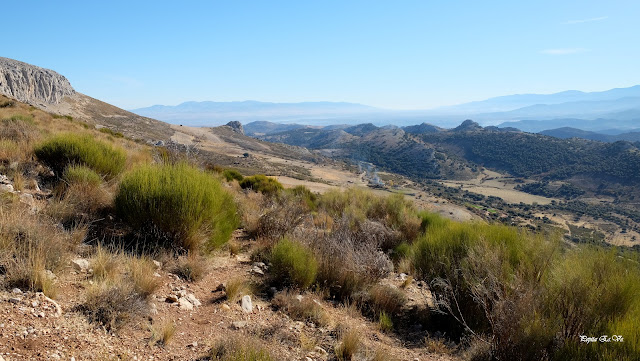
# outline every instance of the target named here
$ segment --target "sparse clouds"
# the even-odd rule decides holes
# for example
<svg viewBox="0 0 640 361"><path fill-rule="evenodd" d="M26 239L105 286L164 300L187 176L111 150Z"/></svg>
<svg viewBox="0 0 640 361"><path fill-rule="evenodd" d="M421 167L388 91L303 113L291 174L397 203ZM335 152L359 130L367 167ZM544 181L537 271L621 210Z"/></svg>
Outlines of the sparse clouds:
<svg viewBox="0 0 640 361"><path fill-rule="evenodd" d="M604 20L608 19L608 16L602 16L600 17L590 18L586 19L572 20L566 21L561 24L565 25L571 25L584 23L601 21Z"/></svg>
<svg viewBox="0 0 640 361"><path fill-rule="evenodd" d="M580 48L558 48L554 49L545 49L541 51L540 52L540 53L550 55L568 55L572 54L583 53L589 51L588 49Z"/></svg>

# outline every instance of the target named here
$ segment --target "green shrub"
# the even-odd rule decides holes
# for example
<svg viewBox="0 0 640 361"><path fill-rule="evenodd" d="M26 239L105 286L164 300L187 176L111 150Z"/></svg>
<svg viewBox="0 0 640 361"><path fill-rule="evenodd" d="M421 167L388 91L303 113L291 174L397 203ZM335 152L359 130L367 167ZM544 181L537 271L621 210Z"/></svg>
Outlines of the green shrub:
<svg viewBox="0 0 640 361"><path fill-rule="evenodd" d="M400 194L394 194L386 196L378 196L370 191L357 188L350 188L344 191L332 190L322 195L318 201L319 207L334 217L349 216L354 226L367 220L379 222L399 235L381 245L385 251L394 248L403 241L411 242L420 235L420 220L417 216L417 212L412 202L406 199Z"/></svg>
<svg viewBox="0 0 640 361"><path fill-rule="evenodd" d="M258 192L268 195L274 195L278 193L283 190L283 185L274 178L264 176L266 175L259 174L254 176L244 177L240 182L240 186L244 189L251 189Z"/></svg>
<svg viewBox="0 0 640 361"><path fill-rule="evenodd" d="M270 259L272 264L271 271L274 277L279 280L301 288L307 288L314 282L318 271L318 264L310 250L309 250L300 243L284 238L277 243L272 250Z"/></svg>
<svg viewBox="0 0 640 361"><path fill-rule="evenodd" d="M317 207L318 196L302 184L297 186L286 190L287 193L291 194L296 197L302 199L306 205L311 211L315 211Z"/></svg>
<svg viewBox="0 0 640 361"><path fill-rule="evenodd" d="M572 252L553 269L547 286L548 292L545 308L548 317L559 322L557 326L562 336L561 347L556 353L558 359L631 360L640 358L640 331L637 326L640 322L640 273L636 262L617 256L615 252L596 248L588 248ZM620 335L624 337L624 342L616 343L589 345L580 342L579 336L586 334L591 336L610 335Z"/></svg>
<svg viewBox="0 0 640 361"><path fill-rule="evenodd" d="M118 138L122 138L125 136L120 132L116 132L109 128L104 127L99 129L100 132L111 135L112 136Z"/></svg>
<svg viewBox="0 0 640 361"><path fill-rule="evenodd" d="M90 185L91 186L97 186L102 183L102 179L99 174L90 168L85 166L77 165L70 165L64 170L62 178L69 183Z"/></svg>
<svg viewBox="0 0 640 361"><path fill-rule="evenodd" d="M393 330L393 323L390 316L385 312L381 311L378 316L378 325L379 329L383 332L389 332Z"/></svg>
<svg viewBox="0 0 640 361"><path fill-rule="evenodd" d="M243 180L243 176L237 170L231 169L225 169L222 173L222 174L226 181L231 182L229 181L235 180L239 181L239 182Z"/></svg>
<svg viewBox="0 0 640 361"><path fill-rule="evenodd" d="M204 172L184 163L167 165L144 165L124 176L115 199L117 215L135 227L141 228L150 225L161 231L180 247L189 250L199 250L204 246L210 249L220 246L226 242L239 223L235 204L231 195L222 189L220 182Z"/></svg>
<svg viewBox="0 0 640 361"><path fill-rule="evenodd" d="M112 146L101 141L96 140L89 135L79 135L68 133L55 136L41 144L35 149L35 153L38 158L52 168L56 173L60 175L68 165L83 165L92 169L101 175L109 179L113 178L122 172L125 166L126 158L126 154L124 150Z"/></svg>

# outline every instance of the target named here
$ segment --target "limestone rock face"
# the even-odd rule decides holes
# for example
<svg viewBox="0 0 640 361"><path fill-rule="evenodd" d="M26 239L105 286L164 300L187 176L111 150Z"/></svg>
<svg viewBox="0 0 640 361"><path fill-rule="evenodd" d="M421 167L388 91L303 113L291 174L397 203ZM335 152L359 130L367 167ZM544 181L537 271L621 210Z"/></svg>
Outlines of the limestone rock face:
<svg viewBox="0 0 640 361"><path fill-rule="evenodd" d="M18 61L12 59L0 57L0 94L14 98L22 102L33 104L58 104L66 96L75 94L75 91L68 80L63 76L51 70L42 68Z"/></svg>
<svg viewBox="0 0 640 361"><path fill-rule="evenodd" d="M238 121L231 121L226 124L226 125L230 127L232 130L236 132L244 135L245 134L244 131L242 124Z"/></svg>

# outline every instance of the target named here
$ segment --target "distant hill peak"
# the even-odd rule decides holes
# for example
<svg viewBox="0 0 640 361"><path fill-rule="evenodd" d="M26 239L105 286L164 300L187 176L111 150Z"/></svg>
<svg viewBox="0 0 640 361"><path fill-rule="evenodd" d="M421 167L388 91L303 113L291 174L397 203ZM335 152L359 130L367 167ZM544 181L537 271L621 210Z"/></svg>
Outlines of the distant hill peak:
<svg viewBox="0 0 640 361"><path fill-rule="evenodd" d="M455 131L475 131L484 129L477 123L472 120L468 119L463 122L457 127L452 130Z"/></svg>

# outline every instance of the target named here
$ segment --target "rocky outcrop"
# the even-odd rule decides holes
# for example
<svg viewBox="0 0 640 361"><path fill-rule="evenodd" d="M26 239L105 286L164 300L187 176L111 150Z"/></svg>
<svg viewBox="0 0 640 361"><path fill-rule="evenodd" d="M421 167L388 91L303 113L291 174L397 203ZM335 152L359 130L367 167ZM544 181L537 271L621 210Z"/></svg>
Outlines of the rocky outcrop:
<svg viewBox="0 0 640 361"><path fill-rule="evenodd" d="M22 102L33 104L58 104L66 96L75 94L75 91L68 80L63 76L51 70L42 68L11 59L0 57L0 94L14 98Z"/></svg>
<svg viewBox="0 0 640 361"><path fill-rule="evenodd" d="M226 126L230 127L232 130L236 132L244 135L245 134L244 131L242 124L238 121L231 121L227 123Z"/></svg>

